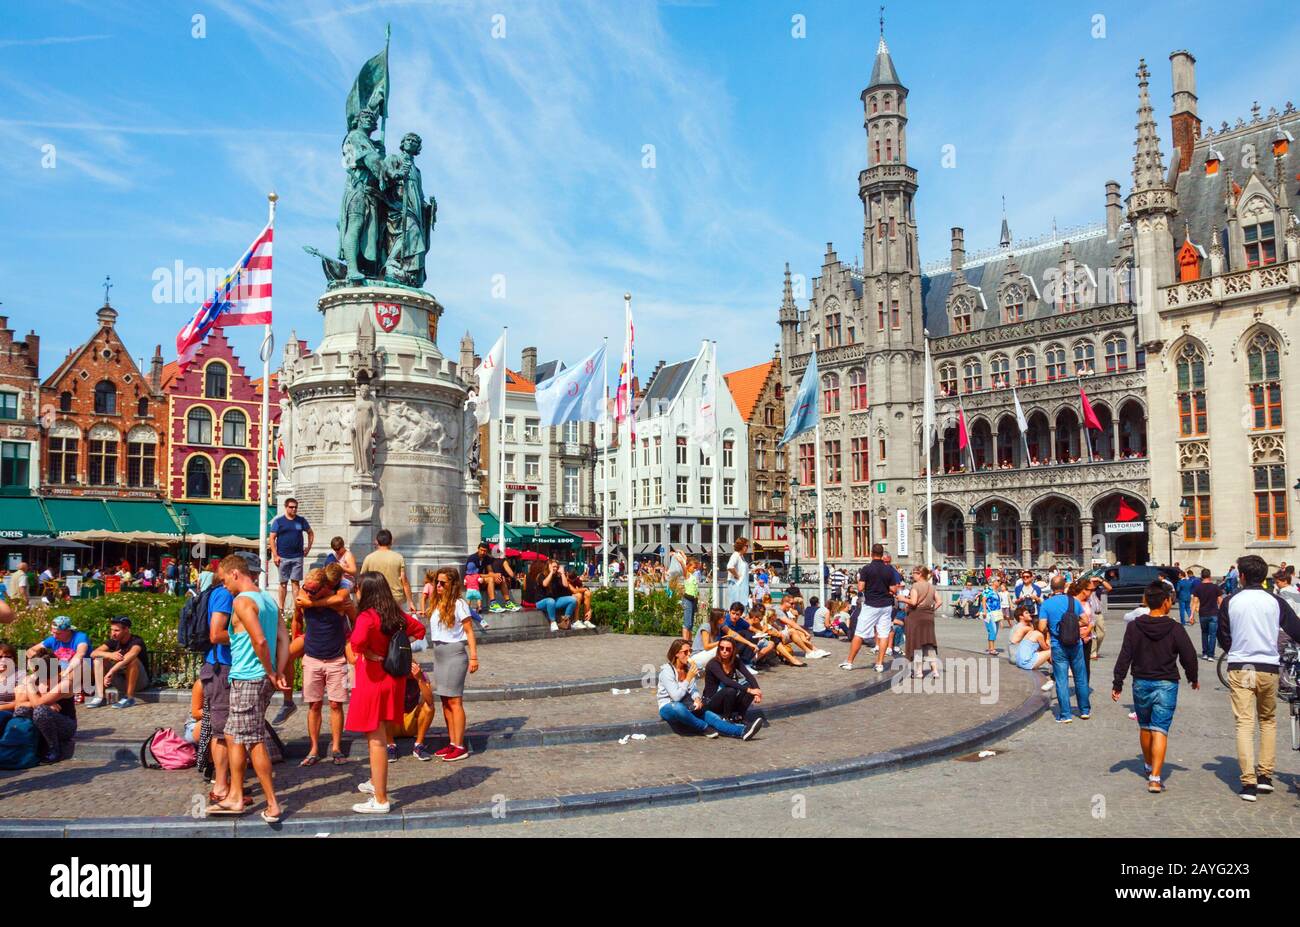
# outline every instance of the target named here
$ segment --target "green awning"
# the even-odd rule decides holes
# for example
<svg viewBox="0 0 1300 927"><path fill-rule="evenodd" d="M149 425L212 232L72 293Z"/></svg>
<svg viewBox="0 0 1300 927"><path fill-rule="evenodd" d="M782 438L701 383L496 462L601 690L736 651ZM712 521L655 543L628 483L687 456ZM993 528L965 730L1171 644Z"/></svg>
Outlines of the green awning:
<svg viewBox="0 0 1300 927"><path fill-rule="evenodd" d="M118 530L103 500L87 498L45 498L44 505L55 530L58 534L97 531L114 531Z"/></svg>
<svg viewBox="0 0 1300 927"><path fill-rule="evenodd" d="M494 513L479 513L482 528L481 535L481 540L496 544L500 536L500 524ZM521 531L517 526L507 524L506 529L507 544L519 541L521 537Z"/></svg>
<svg viewBox="0 0 1300 927"><path fill-rule="evenodd" d="M582 545L582 537L552 525L517 525L507 524L506 529L507 544L514 544L525 546L530 543ZM482 530L482 540L495 544L500 536L499 524L495 514L489 513L479 513Z"/></svg>
<svg viewBox="0 0 1300 927"><path fill-rule="evenodd" d="M166 506L163 502L107 500L105 504L119 531L126 532L144 532L181 538L181 532L177 524L168 511Z"/></svg>
<svg viewBox="0 0 1300 927"><path fill-rule="evenodd" d="M53 534L39 499L32 497L0 497L0 539L9 540L19 540L29 537L49 537Z"/></svg>
<svg viewBox="0 0 1300 927"><path fill-rule="evenodd" d="M217 537L234 536L251 539L259 538L259 506L254 504L186 503L172 506L177 515L187 511L190 517L187 533L191 536L202 534ZM269 518L274 514L268 510Z"/></svg>

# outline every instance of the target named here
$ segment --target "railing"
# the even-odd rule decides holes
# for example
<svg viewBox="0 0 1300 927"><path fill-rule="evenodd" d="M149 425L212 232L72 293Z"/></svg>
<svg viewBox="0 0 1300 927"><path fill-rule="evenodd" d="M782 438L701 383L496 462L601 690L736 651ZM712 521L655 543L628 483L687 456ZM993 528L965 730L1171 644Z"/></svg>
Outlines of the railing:
<svg viewBox="0 0 1300 927"><path fill-rule="evenodd" d="M1158 300L1161 311L1175 310L1206 303L1217 303L1234 298L1251 296L1284 289L1300 290L1300 261L1288 261L1176 284L1161 289L1162 297Z"/></svg>
<svg viewBox="0 0 1300 927"><path fill-rule="evenodd" d="M1018 488L1049 488L1081 483L1085 484L1132 483L1150 479L1150 458L1144 457L1109 460L1081 461L1077 463L1055 463L1016 467L1008 469L986 468L973 472L933 473L934 487L937 492L1002 492L1008 489L1008 479L1013 477Z"/></svg>

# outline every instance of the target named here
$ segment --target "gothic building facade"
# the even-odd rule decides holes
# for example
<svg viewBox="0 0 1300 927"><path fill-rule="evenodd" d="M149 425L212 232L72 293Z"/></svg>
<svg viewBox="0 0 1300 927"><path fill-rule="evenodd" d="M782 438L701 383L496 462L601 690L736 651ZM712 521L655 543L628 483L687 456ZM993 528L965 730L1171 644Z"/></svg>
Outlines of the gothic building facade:
<svg viewBox="0 0 1300 927"><path fill-rule="evenodd" d="M882 34L869 84L863 92L868 158L858 183L865 216L861 265L842 262L830 244L806 308L796 304L788 265L779 319L785 388L792 397L816 350L820 378L821 448L809 431L794 442L789 458L805 512L813 505L814 466L821 465L826 509L824 537L811 525L801 528L801 557L814 557L820 544L828 561L863 561L876 541L907 563L925 560L926 473L932 477L934 562L1008 567L1175 560L1222 570L1248 546L1278 547L1273 562L1294 558L1287 511L1293 500L1285 461L1290 443L1281 411L1300 389L1282 373L1294 326L1298 237L1289 205L1287 148L1297 115L1293 108L1202 138L1195 107L1194 60L1186 51L1173 53L1175 164L1165 173L1143 65L1139 68L1139 116L1132 190L1125 210L1118 181L1104 184L1104 222L1022 243L1014 240L1004 217L1000 245L984 254L967 255L962 228L951 228L950 260L931 267L919 262L914 203L920 184L907 152L908 98ZM937 397L935 439L927 451L921 434L927 341ZM1219 454L1231 460L1219 471L1210 465Z"/></svg>

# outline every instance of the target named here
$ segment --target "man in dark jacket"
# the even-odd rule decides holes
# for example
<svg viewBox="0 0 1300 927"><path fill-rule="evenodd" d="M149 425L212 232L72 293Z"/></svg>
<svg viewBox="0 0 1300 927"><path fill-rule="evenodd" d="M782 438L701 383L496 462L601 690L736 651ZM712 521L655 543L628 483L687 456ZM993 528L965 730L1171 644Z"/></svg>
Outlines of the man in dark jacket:
<svg viewBox="0 0 1300 927"><path fill-rule="evenodd" d="M1148 792L1159 793L1164 790L1161 777L1169 730L1176 707L1179 678L1178 663L1182 664L1184 672L1193 689L1199 689L1198 666L1195 649L1183 626L1169 617L1173 598L1169 589L1161 582L1154 582L1145 589L1144 600L1149 612L1128 623L1114 672L1112 700L1119 701L1124 679L1132 668L1134 704L1139 726L1140 744L1148 776Z"/></svg>

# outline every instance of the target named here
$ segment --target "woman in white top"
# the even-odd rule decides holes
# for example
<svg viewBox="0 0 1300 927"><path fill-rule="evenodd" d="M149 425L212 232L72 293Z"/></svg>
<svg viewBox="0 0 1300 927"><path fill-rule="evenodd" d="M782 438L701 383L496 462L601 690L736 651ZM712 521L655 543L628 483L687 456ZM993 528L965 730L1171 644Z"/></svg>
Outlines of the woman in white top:
<svg viewBox="0 0 1300 927"><path fill-rule="evenodd" d="M734 551L727 565L728 583L728 606L738 602L748 608L749 604L749 562L744 558L748 548L748 541L744 537L735 539L734 546Z"/></svg>
<svg viewBox="0 0 1300 927"><path fill-rule="evenodd" d="M466 720L463 704L463 694L466 675L477 671L479 667L471 611L464 597L462 582L457 569L443 566L436 571L429 622L434 658L434 673L436 690L441 700L448 730L449 744L433 754L445 761L456 761L470 755L464 744Z"/></svg>

